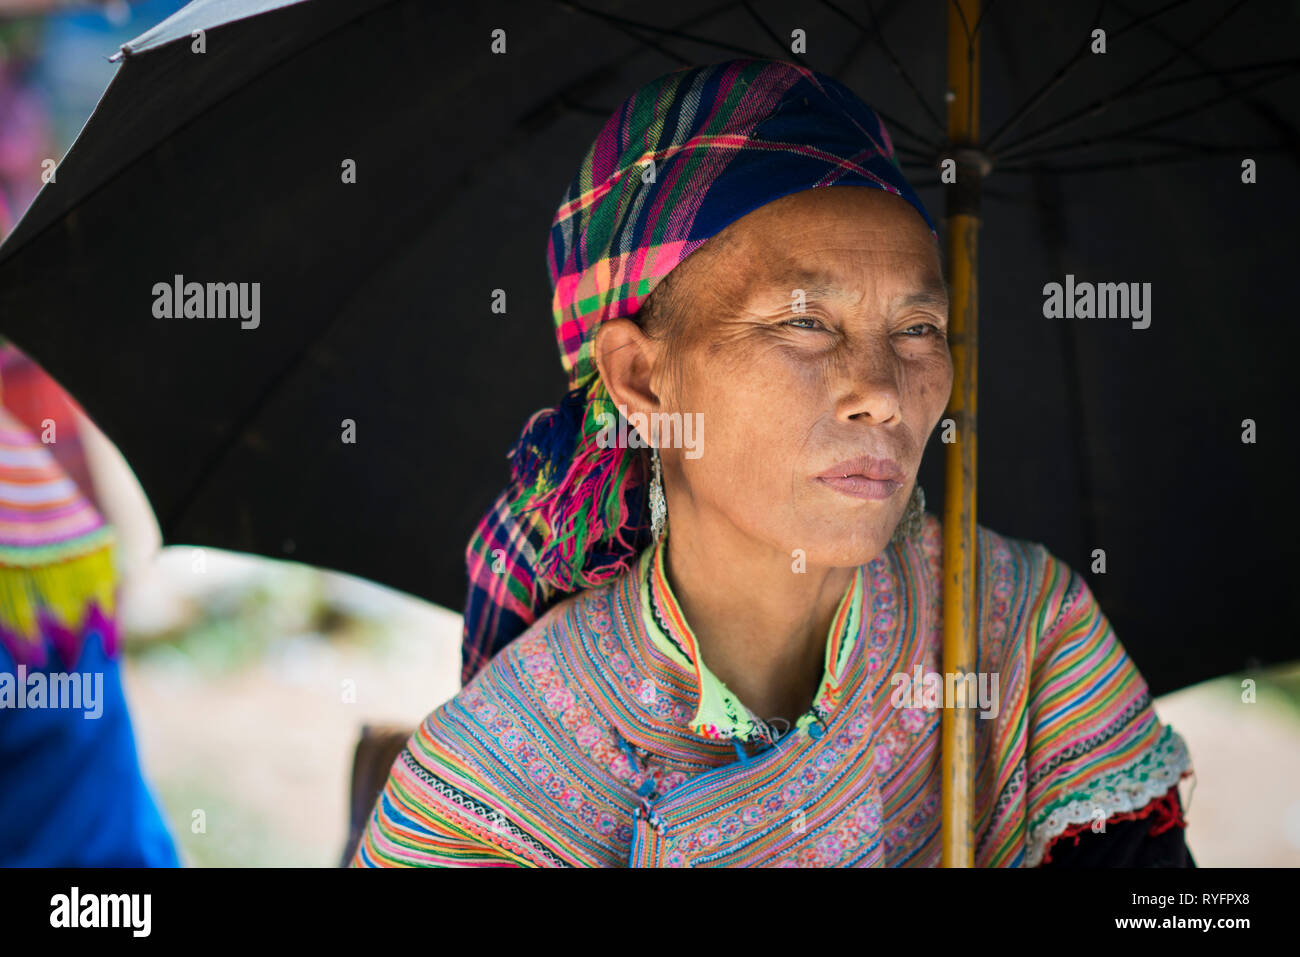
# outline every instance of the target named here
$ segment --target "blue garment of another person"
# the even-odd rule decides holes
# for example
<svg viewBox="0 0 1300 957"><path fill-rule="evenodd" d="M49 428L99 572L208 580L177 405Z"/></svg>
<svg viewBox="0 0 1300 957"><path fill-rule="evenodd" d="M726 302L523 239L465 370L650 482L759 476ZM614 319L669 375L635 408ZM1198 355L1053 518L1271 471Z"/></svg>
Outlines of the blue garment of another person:
<svg viewBox="0 0 1300 957"><path fill-rule="evenodd" d="M103 673L99 718L87 717L86 709L0 707L0 866L139 867L176 867L178 860L173 839L141 774L118 661L106 655L99 632L93 630L85 639L80 660L72 673ZM48 675L65 667L48 640L46 665L25 671L28 677L38 670ZM0 644L0 671L18 677L17 665L7 650Z"/></svg>

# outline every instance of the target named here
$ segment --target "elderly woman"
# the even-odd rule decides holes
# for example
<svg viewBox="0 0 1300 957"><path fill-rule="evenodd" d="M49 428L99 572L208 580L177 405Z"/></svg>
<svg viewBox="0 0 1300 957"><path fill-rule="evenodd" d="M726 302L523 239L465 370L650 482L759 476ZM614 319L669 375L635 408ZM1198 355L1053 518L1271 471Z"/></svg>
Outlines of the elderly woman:
<svg viewBox="0 0 1300 957"><path fill-rule="evenodd" d="M940 862L940 708L953 705L937 675L941 628L941 534L916 481L923 450L948 401L952 382L946 292L933 222L897 166L889 136L874 113L835 80L787 62L741 60L674 72L641 88L608 120L560 204L548 248L560 353L572 389L560 406L534 415L511 453L513 479L470 542L463 691L429 715L395 763L352 863L359 865L598 866L934 866ZM984 867L1084 863L1190 866L1176 784L1191 768L1183 740L1157 719L1146 687L1081 577L1042 547L979 528L978 674L985 693L975 725L976 863Z"/></svg>

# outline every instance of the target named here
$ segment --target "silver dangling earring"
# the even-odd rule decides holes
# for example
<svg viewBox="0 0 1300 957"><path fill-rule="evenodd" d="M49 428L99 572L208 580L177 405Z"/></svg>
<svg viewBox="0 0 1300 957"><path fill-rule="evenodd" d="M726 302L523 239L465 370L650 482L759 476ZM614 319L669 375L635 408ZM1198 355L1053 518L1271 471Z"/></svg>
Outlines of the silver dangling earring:
<svg viewBox="0 0 1300 957"><path fill-rule="evenodd" d="M922 488L918 482L914 487L906 509L891 537L891 544L900 544L910 538L920 538L924 525L925 496Z"/></svg>
<svg viewBox="0 0 1300 957"><path fill-rule="evenodd" d="M666 523L666 503L663 487L660 457L657 447L652 447L652 476L649 491L649 502L651 514L651 522L653 539L657 542L661 539Z"/></svg>

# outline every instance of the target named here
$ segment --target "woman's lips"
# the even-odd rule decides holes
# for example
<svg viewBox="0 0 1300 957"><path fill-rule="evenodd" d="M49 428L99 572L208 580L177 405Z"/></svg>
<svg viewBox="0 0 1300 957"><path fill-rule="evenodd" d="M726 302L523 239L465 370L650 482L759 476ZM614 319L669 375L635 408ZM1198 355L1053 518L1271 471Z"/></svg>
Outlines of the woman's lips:
<svg viewBox="0 0 1300 957"><path fill-rule="evenodd" d="M840 492L855 498L879 500L888 498L904 486L906 475L896 461L888 458L875 458L868 456L861 456L840 463L816 476L817 480Z"/></svg>
<svg viewBox="0 0 1300 957"><path fill-rule="evenodd" d="M888 498L902 488L904 483L900 481L887 479L883 480L873 479L860 475L849 475L845 476L817 476L818 480L838 491L855 498L879 500Z"/></svg>

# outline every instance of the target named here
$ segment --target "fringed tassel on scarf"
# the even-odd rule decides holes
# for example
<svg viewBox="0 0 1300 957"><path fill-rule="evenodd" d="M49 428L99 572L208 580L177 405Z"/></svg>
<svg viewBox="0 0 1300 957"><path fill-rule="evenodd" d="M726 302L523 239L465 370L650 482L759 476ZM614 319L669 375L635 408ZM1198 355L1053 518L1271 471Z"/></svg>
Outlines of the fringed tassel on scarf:
<svg viewBox="0 0 1300 957"><path fill-rule="evenodd" d="M598 377L570 392L557 408L544 410L531 417L510 453L514 481L519 492L510 509L518 516L533 514L545 524L545 544L538 557L536 575L558 590L569 592L601 585L629 567L639 548L643 508L638 506L646 485L644 455L609 441L617 432L619 413Z"/></svg>

